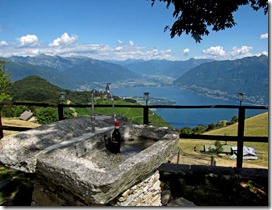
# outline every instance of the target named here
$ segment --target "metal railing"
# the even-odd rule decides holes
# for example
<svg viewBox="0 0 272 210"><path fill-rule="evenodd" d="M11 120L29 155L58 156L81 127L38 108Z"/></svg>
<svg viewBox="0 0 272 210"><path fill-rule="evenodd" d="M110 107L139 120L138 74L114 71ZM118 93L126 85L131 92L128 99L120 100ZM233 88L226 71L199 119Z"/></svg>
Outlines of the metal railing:
<svg viewBox="0 0 272 210"><path fill-rule="evenodd" d="M148 125L149 121L149 114L148 116L149 109L155 108L156 109L223 109L238 109L238 132L237 136L231 136L209 135L182 134L180 134L180 138L187 139L213 140L236 141L237 143L237 158L236 167L241 168L243 163L243 146L244 142L268 142L268 137L258 136L244 136L245 119L245 115L246 109L268 110L268 106L254 106L220 105L199 105L193 106L171 105L115 105L115 107L124 108L143 108L143 123ZM29 106L52 107L56 107L58 110L58 115L60 121L64 119L64 107L83 108L91 108L92 105L72 104L55 104L39 103L17 102L1 102L0 107L5 106L13 105L17 106L24 105ZM1 115L0 117L0 138L3 138L3 130L23 131L31 128L24 127L8 126L2 124ZM94 104L94 107L110 107L113 105L108 105Z"/></svg>

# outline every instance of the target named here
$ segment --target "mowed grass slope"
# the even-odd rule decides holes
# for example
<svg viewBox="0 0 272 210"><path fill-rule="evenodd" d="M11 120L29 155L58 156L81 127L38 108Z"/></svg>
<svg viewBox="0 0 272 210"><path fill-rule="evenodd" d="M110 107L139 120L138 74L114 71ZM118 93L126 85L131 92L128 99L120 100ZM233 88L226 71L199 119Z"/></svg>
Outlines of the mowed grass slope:
<svg viewBox="0 0 272 210"><path fill-rule="evenodd" d="M248 118L245 120L245 124L244 135L247 136L268 136L268 130L269 132L268 125L268 112L261 114ZM211 135L220 135L233 136L237 136L238 130L238 125L236 122L235 124L225 127L207 132L204 134Z"/></svg>
<svg viewBox="0 0 272 210"><path fill-rule="evenodd" d="M213 140L206 140L180 139L178 146L187 154L191 155L191 159L185 160L190 164L197 164L199 159L199 163L203 162L205 165L209 164L210 156L212 155L207 154L203 154L197 151L193 151L195 146L200 146L207 144L213 144L216 142ZM261 114L245 119L245 125L244 136L264 136L268 137L269 130L268 121L268 112ZM268 143L258 142L244 142L244 146L253 147L256 151L258 158L257 160L243 160L243 167L257 167L268 168L268 163L269 157L268 153L269 151L269 147ZM238 130L238 124L236 123L229 126L214 130L204 133L204 135L212 135L233 136L237 136ZM227 166L236 167L236 160L232 160L228 157L222 158L216 157L217 165L220 166ZM233 141L225 142L220 142L223 144L227 143L229 145L233 146L237 146L237 143ZM194 155L199 157L197 161L193 160Z"/></svg>

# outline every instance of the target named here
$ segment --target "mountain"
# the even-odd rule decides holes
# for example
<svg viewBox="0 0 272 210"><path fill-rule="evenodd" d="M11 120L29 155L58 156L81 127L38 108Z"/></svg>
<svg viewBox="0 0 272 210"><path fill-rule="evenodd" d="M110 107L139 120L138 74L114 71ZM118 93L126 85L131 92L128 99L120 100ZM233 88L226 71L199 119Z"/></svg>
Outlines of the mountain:
<svg viewBox="0 0 272 210"><path fill-rule="evenodd" d="M246 101L256 104L268 104L268 89L269 85L268 80L268 57L264 55L258 57L256 56L235 60L215 61L207 63L204 63L192 69L174 81L173 84L176 86L188 89L200 94L213 97L237 100L238 93L242 92L246 94Z"/></svg>
<svg viewBox="0 0 272 210"><path fill-rule="evenodd" d="M240 91L246 93L246 101L255 104L268 104L268 57L263 55L258 57L256 56L235 60L218 61L205 59L190 59L185 61L151 60L147 61L143 60L109 61L103 61L85 57L70 57L50 56L42 54L35 57L26 57L14 56L6 59L6 70L11 73L11 77L12 81L16 81L32 75L36 75L45 79L51 83L65 89L74 90L87 90L104 88L106 82L115 83L115 87L120 87L125 84L129 87L144 86L150 85L157 86L173 85L191 90L198 94L216 98L237 100L237 96Z"/></svg>
<svg viewBox="0 0 272 210"><path fill-rule="evenodd" d="M135 79L141 79L141 76L120 65L107 62L98 60L97 60L90 59L86 61L73 66L67 69L65 72L68 76L75 78L76 81L81 83L96 82L111 82L124 81L132 78Z"/></svg>
<svg viewBox="0 0 272 210"><path fill-rule="evenodd" d="M70 68L68 67L71 66L71 62L59 56L48 56L44 54L39 55L34 57L27 56L25 57L19 56L13 56L8 60L15 62L26 63L31 65L47 67L53 68L57 69L62 70L66 68Z"/></svg>
<svg viewBox="0 0 272 210"><path fill-rule="evenodd" d="M191 58L191 59L184 61L179 61L159 60L150 60L146 61L142 60L135 60L133 63L130 59L130 61L124 61L123 64L119 63L134 72L144 75L161 75L173 77L178 77L182 75L188 71L189 70L203 63L209 62L213 61L209 59L197 59Z"/></svg>
<svg viewBox="0 0 272 210"><path fill-rule="evenodd" d="M14 101L45 102L43 103L57 103L58 101L59 94L65 90L61 88L50 83L45 79L41 78L37 76L30 76L21 80L15 81L9 89L8 91L13 98Z"/></svg>
<svg viewBox="0 0 272 210"><path fill-rule="evenodd" d="M80 86L95 82L112 82L123 81L131 79L141 79L140 75L131 71L123 66L116 64L104 61L96 60L91 58L83 57L70 57L50 56L42 54L35 57L31 57L13 56L5 60L7 61L6 67L7 71L11 73L11 79L15 81L31 75L36 75L46 79L50 82L63 88L66 88L71 90L79 88Z"/></svg>
<svg viewBox="0 0 272 210"><path fill-rule="evenodd" d="M11 75L11 80L14 81L20 80L24 78L29 76L34 75L41 77L58 86L69 89L74 89L78 87L80 83L75 83L75 81L63 72L58 70L58 69L46 66L42 66L34 65L23 62L15 62L8 60L6 60L6 71L10 73Z"/></svg>

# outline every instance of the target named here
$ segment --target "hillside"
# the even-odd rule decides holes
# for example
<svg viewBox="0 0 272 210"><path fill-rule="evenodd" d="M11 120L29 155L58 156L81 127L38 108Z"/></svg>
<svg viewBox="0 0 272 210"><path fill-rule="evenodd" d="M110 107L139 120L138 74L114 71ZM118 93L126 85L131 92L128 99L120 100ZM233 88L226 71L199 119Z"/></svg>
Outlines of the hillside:
<svg viewBox="0 0 272 210"><path fill-rule="evenodd" d="M104 61L96 60L91 58L83 57L70 57L50 56L42 54L35 57L30 57L14 56L3 60L7 60L6 68L7 72L11 73L11 79L14 81L25 78L25 77L35 75L46 79L53 84L66 89L73 90L78 88L83 85L89 85L94 82L112 82L123 81L131 79L141 79L140 75L136 73L131 71L123 66L116 64Z"/></svg>
<svg viewBox="0 0 272 210"><path fill-rule="evenodd" d="M13 99L13 101L19 102L36 102L58 104L59 102L59 96L61 92L65 92L66 94L64 103L79 104L87 105L91 103L91 91L72 91L63 89L48 82L48 81L37 76L31 76L15 82L13 84L9 89L9 92ZM128 121L134 123L143 123L143 109L123 108L115 108L116 114L122 116L127 117ZM150 118L150 123L154 125L171 126L166 122L159 116L151 111L149 112ZM102 91L97 91L95 94L95 104L104 104L111 105L111 101L109 99L105 99L105 93ZM70 110L73 116L83 116L92 114L90 108L75 108ZM124 99L124 100L117 96L114 96L114 104L131 105L140 105L133 101L134 100ZM112 115L113 113L112 108L96 108L95 111L96 114L105 114Z"/></svg>
<svg viewBox="0 0 272 210"><path fill-rule="evenodd" d="M183 61L157 60L137 60L115 61L105 61L84 57L70 57L50 56L42 54L34 57L25 57L15 56L8 58L4 58L7 62L6 67L7 72L11 73L11 80L16 81L34 75L41 77L53 84L65 89L72 90L87 90L104 88L106 82L111 82L116 87L129 87L150 86L155 87L172 86L172 85L190 90L198 94L210 97L226 100L233 100L237 101L238 93L243 91L246 95L245 102L250 103L264 105L268 105L268 57L264 55L260 56L246 57L242 59L218 61L206 59L191 59Z"/></svg>
<svg viewBox="0 0 272 210"><path fill-rule="evenodd" d="M268 112L266 112L261 114L245 119L245 126L244 135L247 136L268 136L269 129L268 124L269 120L268 119ZM238 127L236 122L235 124L225 127L207 132L204 134L211 135L219 135L236 136L238 132Z"/></svg>
<svg viewBox="0 0 272 210"><path fill-rule="evenodd" d="M213 140L203 140L181 139L178 144L182 151L180 159L180 163L185 164L191 164L210 165L210 154L202 154L194 150L194 147L198 145L199 146L206 144L213 144L216 142ZM269 131L268 120L268 112L261 114L245 119L245 136L268 136ZM252 147L255 149L259 159L255 160L243 160L243 167L254 168L268 168L269 154L269 147L268 143L256 142L244 142L244 146ZM238 131L237 130L238 126L236 122L235 124L218 129L207 132L202 135L218 135L237 136ZM215 164L218 166L223 166L236 167L236 160L232 160L228 157L222 158L216 156L215 158L217 163ZM236 146L236 142L227 142L228 145ZM173 162L177 161L177 159L174 159ZM226 143L225 141L221 143Z"/></svg>
<svg viewBox="0 0 272 210"><path fill-rule="evenodd" d="M115 64L97 60L89 59L89 60L78 64L71 67L65 70L65 73L70 77L74 78L74 80L78 83L82 84L94 82L111 82L124 81L132 78L136 79L140 79L141 77L139 74L135 73L120 65Z"/></svg>
<svg viewBox="0 0 272 210"><path fill-rule="evenodd" d="M23 79L29 76L34 76L32 75L38 76L47 80L53 84L65 88L75 89L79 85L68 76L62 72L55 68L46 66L42 66L34 65L22 62L15 62L7 60L6 65L6 71L11 74L11 80L15 82L16 81Z"/></svg>
<svg viewBox="0 0 272 210"><path fill-rule="evenodd" d="M268 57L263 55L261 56L248 57L237 60L215 61L202 64L192 69L174 81L173 84L176 86L189 89L199 94L225 99L232 99L237 100L237 94L240 92L246 93L246 97L245 101L256 104L268 104Z"/></svg>
<svg viewBox="0 0 272 210"><path fill-rule="evenodd" d="M16 62L25 63L37 66L45 66L49 67L63 71L66 69L70 68L72 65L76 65L79 63L80 63L84 62L88 60L88 58L80 57L72 57L68 59L65 58L60 56L50 56L43 54L38 55L33 57L27 56L26 57L20 56L13 56L8 59L11 61Z"/></svg>
<svg viewBox="0 0 272 210"><path fill-rule="evenodd" d="M129 63L125 62L118 62L123 65L132 71L143 75L160 75L169 76L177 78L185 73L189 70L203 63L210 62L213 60L205 59L197 59L191 58L191 59L183 61L179 61L159 60L146 60L148 61L140 60L130 61Z"/></svg>
<svg viewBox="0 0 272 210"><path fill-rule="evenodd" d="M65 90L61 88L50 83L45 79L41 78L37 76L30 76L20 80L14 82L12 86L8 90L14 101L21 101L36 102L53 103L57 104L58 102L59 94Z"/></svg>

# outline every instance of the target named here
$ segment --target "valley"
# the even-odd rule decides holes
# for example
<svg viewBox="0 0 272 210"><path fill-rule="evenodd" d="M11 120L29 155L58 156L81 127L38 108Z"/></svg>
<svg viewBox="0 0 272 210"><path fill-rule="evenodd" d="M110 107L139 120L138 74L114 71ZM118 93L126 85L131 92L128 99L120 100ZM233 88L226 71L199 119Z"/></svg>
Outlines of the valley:
<svg viewBox="0 0 272 210"><path fill-rule="evenodd" d="M204 59L192 59L181 61L157 60L138 60L116 61L105 61L84 57L70 57L50 56L43 54L33 57L28 57L13 56L9 58L2 58L6 63L6 71L11 74L12 81L16 81L32 75L36 75L47 80L51 83L65 89L83 91L95 89L105 89L105 83L110 83L113 88L152 87L171 87L173 86L191 91L197 94L207 97L225 100L236 100L238 92L242 92L246 94L245 102L252 104L263 105L268 105L268 57L264 55L258 56L247 57L235 60L224 60L220 61Z"/></svg>

